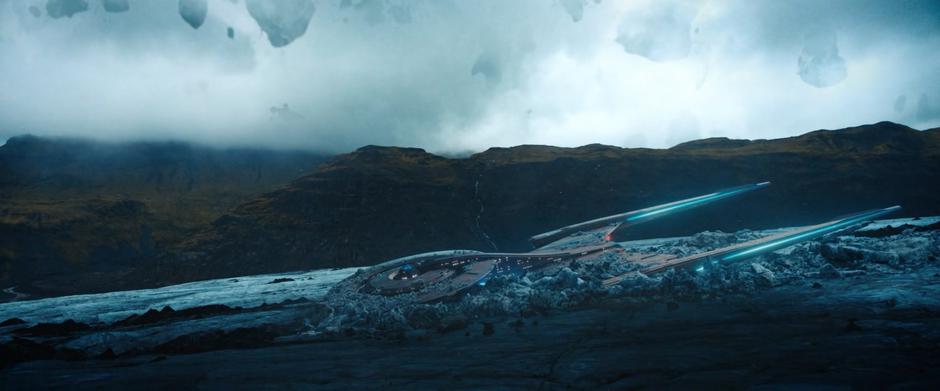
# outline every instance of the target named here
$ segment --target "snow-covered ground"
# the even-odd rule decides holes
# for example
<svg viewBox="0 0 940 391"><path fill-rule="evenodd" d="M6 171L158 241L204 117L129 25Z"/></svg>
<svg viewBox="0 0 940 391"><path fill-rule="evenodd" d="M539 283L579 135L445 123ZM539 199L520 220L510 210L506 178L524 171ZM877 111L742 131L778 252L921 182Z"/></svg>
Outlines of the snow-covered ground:
<svg viewBox="0 0 940 391"><path fill-rule="evenodd" d="M201 281L157 288L59 297L35 300L0 303L0 321L15 317L31 322L60 322L69 319L85 323L110 323L152 309L160 309L167 306L177 310L213 304L247 308L302 298L315 299L322 297L335 283L354 273L359 268L345 268L249 276Z"/></svg>
<svg viewBox="0 0 940 391"><path fill-rule="evenodd" d="M350 327L379 328L420 328L422 318L432 318L432 322L451 315L466 314L487 315L517 312L535 307L557 308L573 305L601 296L659 297L665 295L706 295L724 292L744 292L808 278L841 276L862 273L887 273L910 270L926 263L935 262L940 253L940 231L911 232L884 238L843 236L799 244L742 263L723 265L699 274L667 273L653 279L640 275L612 288L603 288L598 283L601 279L625 272L625 265L614 260L601 266L574 270L563 268L548 275L537 273L518 279L497 279L482 290L455 302L426 305L413 305L408 297L380 297L354 292L329 291L339 282L356 272L359 268L334 269L250 276L201 281L159 288L0 303L0 321L15 317L30 323L53 323L70 319L85 323L112 323L132 315L167 306L179 310L213 304L249 308L303 298L323 302L331 308L333 315L320 324L317 331ZM686 255L721 247L775 233L780 229L761 231L743 230L735 233L703 232L692 236L623 242L622 246L629 251ZM873 222L859 231L866 231L908 225L922 227L940 222L940 216L915 219L892 219Z"/></svg>

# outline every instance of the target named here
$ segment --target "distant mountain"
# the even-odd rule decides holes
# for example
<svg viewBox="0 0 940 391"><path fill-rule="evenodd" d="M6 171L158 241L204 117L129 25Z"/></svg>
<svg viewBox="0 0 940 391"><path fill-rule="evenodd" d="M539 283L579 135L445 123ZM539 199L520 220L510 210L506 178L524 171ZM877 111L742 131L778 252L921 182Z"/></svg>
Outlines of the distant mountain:
<svg viewBox="0 0 940 391"><path fill-rule="evenodd" d="M774 182L769 189L625 232L627 236L678 235L709 229L731 230L809 224L852 211L901 204L905 215L940 215L940 129L921 131L887 122L845 129L815 131L796 137L772 140L707 139L682 144L670 149L629 149L600 145L566 148L528 145L509 148L495 148L461 159L447 159L418 149L368 146L335 158L284 187L237 206L161 260L158 275L170 281L292 270L372 264L407 254L453 248L513 251L528 250L528 236L576 222L700 194L725 187L767 180Z"/></svg>
<svg viewBox="0 0 940 391"><path fill-rule="evenodd" d="M86 141L17 137L0 148L0 289L15 288L8 294L55 295L143 287L215 277L370 264L413 253L453 248L511 251L529 250L528 237L563 225L692 196L739 184L770 180L771 188L622 232L628 238L681 235L709 229L731 230L808 224L861 209L900 204L908 216L940 214L940 129L921 131L886 122L840 130L819 130L796 137L772 140L705 139L682 144L669 149L632 149L598 145L569 148L529 145L493 149L464 158L444 158L419 149L369 146L329 159L313 153L248 150L222 150L177 143L100 144Z"/></svg>
<svg viewBox="0 0 940 391"><path fill-rule="evenodd" d="M198 229L202 229L231 208L287 183L325 160L325 155L306 152L244 149L221 149L171 142L99 143L86 140L41 138L33 136L13 137L0 147L0 287L35 294L57 294L108 290L139 285L139 281L127 277L127 273L150 264L155 257L180 242Z"/></svg>

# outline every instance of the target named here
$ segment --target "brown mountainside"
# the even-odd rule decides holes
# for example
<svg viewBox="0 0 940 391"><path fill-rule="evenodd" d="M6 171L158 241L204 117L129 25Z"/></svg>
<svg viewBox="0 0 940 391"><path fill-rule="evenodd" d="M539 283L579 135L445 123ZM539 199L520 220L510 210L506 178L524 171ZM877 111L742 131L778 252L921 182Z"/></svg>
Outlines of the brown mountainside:
<svg viewBox="0 0 940 391"><path fill-rule="evenodd" d="M467 158L453 159L436 156L419 149L368 146L336 158L285 187L242 204L185 243L175 255L163 258L160 275L170 281L287 270L374 264L387 259L413 253L452 248L517 251L528 249L528 236L579 221L700 194L725 187L766 180L774 182L770 189L642 227L627 235L679 235L706 229L731 230L807 224L855 210L901 204L906 215L940 214L940 130L919 131L897 124L885 122L839 130L821 130L795 137L772 140L707 139L686 143L667 150L621 148L601 145L566 148L527 145L510 148L494 148Z"/></svg>

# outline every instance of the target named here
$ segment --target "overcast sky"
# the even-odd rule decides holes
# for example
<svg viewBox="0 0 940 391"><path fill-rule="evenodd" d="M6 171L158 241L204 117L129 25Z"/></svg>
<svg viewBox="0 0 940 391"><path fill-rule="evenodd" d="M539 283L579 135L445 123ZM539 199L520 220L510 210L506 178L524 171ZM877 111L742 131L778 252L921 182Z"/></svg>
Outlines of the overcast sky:
<svg viewBox="0 0 940 391"><path fill-rule="evenodd" d="M439 152L479 151L495 145L542 144L569 146L600 143L631 147L666 147L702 137L772 138L888 120L922 129L940 126L940 1L864 0L795 1L435 0L208 0L204 9L201 0L0 0L0 140L23 133L91 137L109 140L184 140L226 146L263 146L345 151L367 144L416 146Z"/></svg>

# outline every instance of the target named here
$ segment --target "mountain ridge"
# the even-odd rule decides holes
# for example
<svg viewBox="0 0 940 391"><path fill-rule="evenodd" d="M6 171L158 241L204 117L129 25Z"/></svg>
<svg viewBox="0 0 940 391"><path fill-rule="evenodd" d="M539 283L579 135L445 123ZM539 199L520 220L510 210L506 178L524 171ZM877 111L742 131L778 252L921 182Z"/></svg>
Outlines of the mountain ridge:
<svg viewBox="0 0 940 391"><path fill-rule="evenodd" d="M768 180L774 183L771 189L733 203L724 203L686 217L670 218L666 224L651 224L647 234L667 234L677 226L694 230L756 228L807 224L854 210L903 203L912 215L940 213L936 183L940 183L940 133L918 131L899 124L884 122L838 130L821 130L789 138L743 142L729 140L682 147L666 149L624 148L594 144L572 148L530 145L491 149L462 158L446 158L415 148L369 146L333 158L318 169L295 180L285 187L235 208L182 246L198 271L174 277L180 281L213 274L213 270L234 268L248 274L306 268L360 266L408 254L451 248L516 251L528 250L528 236L575 222L704 193L738 184Z"/></svg>

